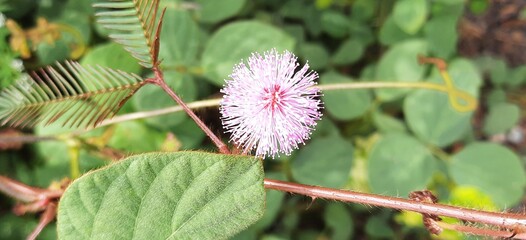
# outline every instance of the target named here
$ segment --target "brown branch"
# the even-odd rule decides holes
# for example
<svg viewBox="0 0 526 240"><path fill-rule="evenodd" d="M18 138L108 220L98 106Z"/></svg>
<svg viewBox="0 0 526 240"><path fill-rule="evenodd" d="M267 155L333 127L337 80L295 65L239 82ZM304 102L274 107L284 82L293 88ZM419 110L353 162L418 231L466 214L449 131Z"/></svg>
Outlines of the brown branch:
<svg viewBox="0 0 526 240"><path fill-rule="evenodd" d="M144 80L149 83L152 83L159 86L176 102L180 105L183 109L194 121L205 133L212 141L217 147L220 152L224 154L230 154L230 151L225 143L208 128L202 121L188 106L166 83L164 80L161 70L157 66L152 69L155 73L155 77Z"/></svg>
<svg viewBox="0 0 526 240"><path fill-rule="evenodd" d="M25 202L34 202L43 199L53 198L57 198L61 196L63 192L62 190L58 190L42 189L29 186L15 180L2 176L0 176L0 191L20 201Z"/></svg>
<svg viewBox="0 0 526 240"><path fill-rule="evenodd" d="M505 213L499 213L476 210L435 203L425 202L421 202L413 200L357 192L346 190L338 190L329 188L293 183L270 179L264 179L264 188L304 195L313 198L321 198L346 202L363 204L416 212L425 214L450 217L466 221L492 225L507 229L516 229L519 227L526 228L526 216L517 214ZM477 234L484 234L482 231Z"/></svg>

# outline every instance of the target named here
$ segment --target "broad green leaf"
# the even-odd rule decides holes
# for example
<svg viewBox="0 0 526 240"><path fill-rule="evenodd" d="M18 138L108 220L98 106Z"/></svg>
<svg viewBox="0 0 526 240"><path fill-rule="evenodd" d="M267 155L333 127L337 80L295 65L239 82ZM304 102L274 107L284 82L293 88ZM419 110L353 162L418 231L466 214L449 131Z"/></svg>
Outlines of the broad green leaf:
<svg viewBox="0 0 526 240"><path fill-rule="evenodd" d="M490 71L490 79L491 81L494 85L499 86L505 83L508 79L508 67L505 61L501 59L496 59L491 66Z"/></svg>
<svg viewBox="0 0 526 240"><path fill-rule="evenodd" d="M404 112L408 126L419 138L427 142L440 147L448 146L466 135L471 128L471 120L472 112L459 112L453 109L446 93L427 90L419 90L410 94L404 101ZM479 73L474 65L466 60L458 59L451 62L448 68L449 73L456 87L471 94L476 97L481 80ZM441 83L444 82L436 72L431 79L432 82Z"/></svg>
<svg viewBox="0 0 526 240"><path fill-rule="evenodd" d="M294 179L301 183L329 187L339 188L345 185L348 179L352 164L354 151L353 146L344 139L338 136L331 136L314 139L307 145L300 150L296 157L292 160L291 167L292 175Z"/></svg>
<svg viewBox="0 0 526 240"><path fill-rule="evenodd" d="M422 40L409 40L393 45L382 57L378 65L376 75L376 81L413 82L421 81L424 75L426 68L418 63L417 56L420 55L425 55L427 51L427 43ZM390 101L398 98L410 91L406 89L379 89L375 91L380 99L386 101Z"/></svg>
<svg viewBox="0 0 526 240"><path fill-rule="evenodd" d="M325 209L324 216L324 220L326 225L332 230L331 239L336 240L340 240L351 239L354 231L353 221L351 217L350 218L350 213L344 204L340 203L333 202L328 204Z"/></svg>
<svg viewBox="0 0 526 240"><path fill-rule="evenodd" d="M186 67L189 65L193 64L197 57L198 52L202 44L202 33L194 19L193 20L190 12L176 7L178 5L168 2L161 1L161 7L167 7L163 21L163 28L161 34L159 58L162 59L162 66L168 68Z"/></svg>
<svg viewBox="0 0 526 240"><path fill-rule="evenodd" d="M374 146L369 155L368 173L371 190L375 193L393 196L406 196L412 191L424 189L430 181L433 173L436 168L435 163L435 159L424 145L412 137L401 133L390 133L382 137Z"/></svg>
<svg viewBox="0 0 526 240"><path fill-rule="evenodd" d="M94 66L98 65L111 68L120 70L131 73L140 74L142 68L137 62L137 60L130 55L122 46L116 43L107 43L98 45L92 49L82 58L81 64L85 66L89 65Z"/></svg>
<svg viewBox="0 0 526 240"><path fill-rule="evenodd" d="M489 113L486 117L483 128L483 131L488 135L492 135L505 132L517 124L520 119L520 115L521 110L517 105L508 103L501 103L495 105L490 108Z"/></svg>
<svg viewBox="0 0 526 240"><path fill-rule="evenodd" d="M161 88L155 85L146 85L135 94L131 100L137 111L148 111L171 107L178 106L176 102ZM164 78L168 85L186 102L190 102L196 99L197 91L197 87L195 81L191 76L173 71L164 71ZM168 129L176 126L184 121L187 117L186 113L182 112L173 113L149 118L145 120L147 123L160 129Z"/></svg>
<svg viewBox="0 0 526 240"><path fill-rule="evenodd" d="M200 21L206 23L217 23L221 21L234 16L240 12L245 4L247 0L224 0L220 1L214 0L199 0L195 1L199 4L199 8L197 12L199 16Z"/></svg>
<svg viewBox="0 0 526 240"><path fill-rule="evenodd" d="M202 62L206 77L213 83L218 86L224 85L224 81L232 71L234 65L239 63L243 59L247 59L253 51L262 53L271 49L275 48L279 51L287 50L292 51L295 45L294 39L279 29L267 24L255 21L239 21L224 26L214 33L208 41L203 53Z"/></svg>
<svg viewBox="0 0 526 240"><path fill-rule="evenodd" d="M337 38L343 38L348 34L349 30L349 20L347 16L337 11L330 10L322 12L321 19L322 29L331 36Z"/></svg>
<svg viewBox="0 0 526 240"><path fill-rule="evenodd" d="M306 63L307 61L311 69L318 70L324 69L328 64L329 60L329 54L325 48L321 45L320 44L308 43L304 43L299 46L299 49L301 56Z"/></svg>
<svg viewBox="0 0 526 240"><path fill-rule="evenodd" d="M393 18L396 24L408 34L413 34L417 33L424 24L426 20L428 13L428 4L426 0L400 0L395 3L393 10Z"/></svg>
<svg viewBox="0 0 526 240"><path fill-rule="evenodd" d="M106 168L86 174L72 183L61 198L58 211L58 231L59 239L227 239L257 221L262 215L264 211L265 192L263 186L263 173L262 162L257 158L194 152L179 152L175 153L151 153L132 156Z"/></svg>
<svg viewBox="0 0 526 240"><path fill-rule="evenodd" d="M358 90L354 89L342 89L340 90L336 90L326 91L322 97L324 101L324 105L330 115L339 120L348 120L360 117L369 109L371 102L371 95L369 90L365 89ZM350 83L354 81L347 77L334 72L330 72L322 75L320 78L320 83L325 84Z"/></svg>
<svg viewBox="0 0 526 240"><path fill-rule="evenodd" d="M340 45L336 52L332 57L332 62L335 64L340 65L344 65L353 63L360 59L363 55L365 48L364 44L360 41L352 39L349 39Z"/></svg>
<svg viewBox="0 0 526 240"><path fill-rule="evenodd" d="M454 181L459 185L476 187L486 194L490 196L495 203L501 208L512 206L518 202L523 194L526 183L526 174L522 162L517 155L510 150L502 146L491 143L474 143L465 147L464 149L453 156L449 169L451 175Z"/></svg>

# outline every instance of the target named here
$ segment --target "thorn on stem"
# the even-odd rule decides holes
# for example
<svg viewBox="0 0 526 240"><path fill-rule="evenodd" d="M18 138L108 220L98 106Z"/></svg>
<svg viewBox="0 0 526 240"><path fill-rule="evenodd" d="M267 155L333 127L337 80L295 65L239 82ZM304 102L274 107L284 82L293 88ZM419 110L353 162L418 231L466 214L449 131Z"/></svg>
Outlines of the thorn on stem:
<svg viewBox="0 0 526 240"><path fill-rule="evenodd" d="M313 196L309 196L311 197L311 201L307 207L306 209L309 210L307 209L311 209L310 208L313 204L317 198L318 197Z"/></svg>

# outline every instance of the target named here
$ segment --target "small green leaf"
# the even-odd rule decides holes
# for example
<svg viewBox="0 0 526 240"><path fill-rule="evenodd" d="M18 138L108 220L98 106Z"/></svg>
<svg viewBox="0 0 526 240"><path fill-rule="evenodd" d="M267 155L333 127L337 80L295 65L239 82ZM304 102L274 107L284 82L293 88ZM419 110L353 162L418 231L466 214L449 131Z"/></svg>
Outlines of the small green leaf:
<svg viewBox="0 0 526 240"><path fill-rule="evenodd" d="M371 95L369 90L365 89L358 90L352 89L344 89L340 90L336 90L324 92L323 98L327 111L335 118L339 120L348 120L360 117L369 109L371 102ZM354 81L347 77L334 72L330 72L322 75L320 78L320 83L325 84L347 83L351 83Z"/></svg>
<svg viewBox="0 0 526 240"><path fill-rule="evenodd" d="M299 50L302 57L305 61L309 63L310 67L315 70L320 70L324 68L328 65L329 59L329 55L327 51L324 47L319 44L309 43L305 43L300 45Z"/></svg>
<svg viewBox="0 0 526 240"><path fill-rule="evenodd" d="M108 144L110 147L130 153L139 153L153 151L159 151L163 142L166 138L166 134L159 131L148 126L144 122L132 121L127 121L115 125L113 130L113 134L109 140ZM131 132L130 129L134 129ZM136 144L140 142L142 144Z"/></svg>
<svg viewBox="0 0 526 240"><path fill-rule="evenodd" d="M379 111L377 111L373 113L373 122L377 129L378 128L380 131L385 132L405 132L408 130L407 129L404 123L398 119L392 116L383 113Z"/></svg>
<svg viewBox="0 0 526 240"><path fill-rule="evenodd" d="M305 184L318 185L338 188L343 186L348 180L352 164L354 150L352 145L345 140L338 136L331 136L314 139L307 145L301 149L296 157L292 160L291 167L292 175L297 181Z"/></svg>
<svg viewBox="0 0 526 240"><path fill-rule="evenodd" d="M412 191L424 189L432 178L432 175L436 168L435 163L435 159L426 147L417 140L410 136L399 133L389 133L381 138L374 146L369 156L369 162L368 169L369 181L372 192L382 194L393 196L406 196Z"/></svg>
<svg viewBox="0 0 526 240"><path fill-rule="evenodd" d="M501 103L495 105L491 107L489 113L486 118L484 123L483 130L487 135L492 135L505 132L517 124L520 119L520 108L516 105L508 103Z"/></svg>
<svg viewBox="0 0 526 240"><path fill-rule="evenodd" d="M263 170L261 161L252 157L245 157L197 152L179 152L177 153L152 153L132 156L108 167L85 175L71 184L61 198L58 211L58 231L59 239L225 239L234 235L258 220L264 212L265 192L263 186Z"/></svg>
<svg viewBox="0 0 526 240"><path fill-rule="evenodd" d="M395 3L393 11L393 18L396 24L408 34L413 34L417 33L424 24L426 20L428 13L428 8L426 0L400 0Z"/></svg>
<svg viewBox="0 0 526 240"><path fill-rule="evenodd" d="M352 39L348 39L343 43L340 46L332 57L332 62L335 64L340 65L344 65L353 63L360 59L363 55L365 48L364 44L360 41Z"/></svg>
<svg viewBox="0 0 526 240"><path fill-rule="evenodd" d="M420 55L425 55L427 52L427 43L422 40L409 40L394 45L383 55L378 65L376 75L376 80L381 81L406 82L413 82L422 81L426 68L418 63L417 56ZM378 89L376 92L379 98L385 101L390 101L400 97L407 93L410 90L404 89Z"/></svg>
<svg viewBox="0 0 526 240"><path fill-rule="evenodd" d="M337 203L333 202L328 204L325 209L324 216L324 220L327 226L332 230L331 239L338 240L352 239L352 237L354 230L353 221L348 210L345 205L341 203Z"/></svg>
<svg viewBox="0 0 526 240"><path fill-rule="evenodd" d="M281 30L270 25L255 21L239 21L224 26L214 33L209 40L204 50L202 58L202 64L207 78L213 83L218 86L222 86L224 81L232 71L234 65L239 63L241 59L245 59L249 57L252 52L258 52L262 53L271 49L275 48L279 51L287 50L292 51L295 45L294 39Z"/></svg>
<svg viewBox="0 0 526 240"><path fill-rule="evenodd" d="M380 29L379 36L379 41L384 45L392 45L406 40L411 38L412 36L403 31L395 22L392 16L388 16L384 23L383 24Z"/></svg>
<svg viewBox="0 0 526 240"><path fill-rule="evenodd" d="M163 26L161 34L159 58L162 59L162 65L167 68L176 68L182 66L187 67L187 65L195 64L198 52L202 46L203 43L202 34L197 24L188 11L182 10L175 7L170 2L162 1L161 3L161 7L167 7L163 21Z"/></svg>
<svg viewBox="0 0 526 240"><path fill-rule="evenodd" d="M140 74L142 68L137 62L137 60L130 55L121 45L114 43L109 43L105 44L98 45L89 51L82 59L81 63L84 67L89 65L94 66L98 65L111 68L120 70L131 73Z"/></svg>
<svg viewBox="0 0 526 240"><path fill-rule="evenodd" d="M220 1L214 0L198 0L196 1L199 5L198 13L200 18L200 21L206 23L217 23L221 21L236 15L241 11L247 0L224 0Z"/></svg>
<svg viewBox="0 0 526 240"><path fill-rule="evenodd" d="M457 19L449 15L443 15L445 16L434 17L425 25L424 30L427 43L428 41L429 51L436 56L442 58L448 58L456 52L458 35L456 26L457 24Z"/></svg>
<svg viewBox="0 0 526 240"><path fill-rule="evenodd" d="M526 174L521 161L517 155L510 150L502 146L491 143L474 143L465 147L464 149L453 156L449 170L454 181L459 185L474 186L490 196L499 207L504 208L512 206L518 202L523 194L526 183Z"/></svg>
<svg viewBox="0 0 526 240"><path fill-rule="evenodd" d="M346 36L349 30L349 20L345 15L341 13L336 11L329 10L327 11L323 11L321 18L322 29L326 32L333 37L338 38L342 38Z"/></svg>

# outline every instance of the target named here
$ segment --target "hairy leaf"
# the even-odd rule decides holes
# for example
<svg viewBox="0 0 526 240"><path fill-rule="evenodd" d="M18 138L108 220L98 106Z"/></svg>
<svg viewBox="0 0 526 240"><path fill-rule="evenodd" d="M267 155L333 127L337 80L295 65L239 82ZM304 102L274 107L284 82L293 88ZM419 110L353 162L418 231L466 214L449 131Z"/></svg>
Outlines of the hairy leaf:
<svg viewBox="0 0 526 240"><path fill-rule="evenodd" d="M95 126L105 119L114 115L126 101L137 90L145 83L139 76L108 68L100 67L84 67L77 63L71 61L64 64L57 64L56 68L48 67L35 72L0 92L0 125L5 125L25 127L30 127L39 123L50 124L58 121L62 126L72 128Z"/></svg>
<svg viewBox="0 0 526 240"><path fill-rule="evenodd" d="M155 43L155 35L154 31L157 24L156 17L160 0L110 0L107 2L93 4L95 7L104 9L104 11L98 12L96 15L100 24L110 31L109 37L118 43L123 45L126 50L132 54L139 62L143 67L151 68L157 59Z"/></svg>
<svg viewBox="0 0 526 240"><path fill-rule="evenodd" d="M265 207L265 191L263 185L263 172L262 161L253 157L214 154L201 152L178 152L174 153L150 153L132 156L106 168L89 173L78 179L69 186L60 201L58 213L58 231L59 239L227 239L255 222L263 215Z"/></svg>

